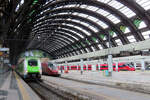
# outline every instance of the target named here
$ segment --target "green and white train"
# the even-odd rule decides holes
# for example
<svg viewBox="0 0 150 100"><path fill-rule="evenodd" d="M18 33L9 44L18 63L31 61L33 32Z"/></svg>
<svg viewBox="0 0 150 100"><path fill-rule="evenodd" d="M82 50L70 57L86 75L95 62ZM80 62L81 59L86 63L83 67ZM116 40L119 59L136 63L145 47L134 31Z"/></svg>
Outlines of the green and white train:
<svg viewBox="0 0 150 100"><path fill-rule="evenodd" d="M35 57L28 57L24 58L21 58L18 62L16 70L18 74L19 73L24 79L30 78L28 79L33 78L41 78L42 71L40 59Z"/></svg>

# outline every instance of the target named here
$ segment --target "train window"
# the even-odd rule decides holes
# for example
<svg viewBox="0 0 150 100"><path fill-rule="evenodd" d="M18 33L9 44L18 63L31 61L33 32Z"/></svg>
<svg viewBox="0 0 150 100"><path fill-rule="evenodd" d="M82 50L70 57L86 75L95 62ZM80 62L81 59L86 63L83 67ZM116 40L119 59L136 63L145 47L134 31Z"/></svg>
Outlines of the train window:
<svg viewBox="0 0 150 100"><path fill-rule="evenodd" d="M135 67L131 64L125 64L125 65L130 67L132 68Z"/></svg>
<svg viewBox="0 0 150 100"><path fill-rule="evenodd" d="M31 59L33 60L29 60L28 63L29 66L37 66L38 65L37 60Z"/></svg>
<svg viewBox="0 0 150 100"><path fill-rule="evenodd" d="M127 65L122 64L124 65L120 65L117 67L125 67Z"/></svg>
<svg viewBox="0 0 150 100"><path fill-rule="evenodd" d="M52 69L52 70L56 70L57 69L55 65L51 63L48 63L48 67Z"/></svg>
<svg viewBox="0 0 150 100"><path fill-rule="evenodd" d="M108 68L108 66L106 65L102 66L100 67L102 68Z"/></svg>

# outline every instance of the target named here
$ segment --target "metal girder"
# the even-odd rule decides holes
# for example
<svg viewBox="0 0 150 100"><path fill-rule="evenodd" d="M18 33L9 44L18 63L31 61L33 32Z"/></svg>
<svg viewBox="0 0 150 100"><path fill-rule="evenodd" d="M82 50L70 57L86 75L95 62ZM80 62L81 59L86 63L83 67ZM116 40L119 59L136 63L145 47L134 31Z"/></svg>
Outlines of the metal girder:
<svg viewBox="0 0 150 100"><path fill-rule="evenodd" d="M86 37L86 34L80 30L70 26L62 25L51 25L50 29L52 26L52 28L56 27L57 28L58 27L68 29L75 31L75 32L80 34L86 38L88 38L91 43L93 43L93 41L90 37L90 40L87 35Z"/></svg>
<svg viewBox="0 0 150 100"><path fill-rule="evenodd" d="M133 0L117 0L117 1L122 3L134 11L140 18L144 20L149 28L150 30L150 14L147 14L149 13L145 11L144 8L143 8L139 5Z"/></svg>
<svg viewBox="0 0 150 100"><path fill-rule="evenodd" d="M54 53L51 52L51 51L54 46L55 45L52 45L44 47L49 51L50 54L57 55L60 53L62 52L57 52L57 51ZM60 46L58 45L63 46L57 43L60 43L58 42L54 44L57 45L58 48Z"/></svg>
<svg viewBox="0 0 150 100"><path fill-rule="evenodd" d="M57 15L57 16L49 17L54 19L56 19L56 18L62 18L63 19L63 18L65 19L66 18L76 19L80 21L85 22L97 28L97 29L99 29L99 32L93 35L99 35L103 33L105 34L107 33L106 30L103 29L103 28L96 23L91 21L92 20L85 19L79 16L75 16L75 15ZM103 44L102 46L103 46L104 49L107 48L107 46L101 38L99 38L99 36L96 37L100 40L101 43ZM117 46L117 44L115 42L112 38L111 41L113 46ZM35 27L40 26L42 23L40 24ZM57 17L55 18L55 17ZM99 33L101 33L99 34ZM54 18L53 17L54 17ZM42 21L41 21L42 22ZM35 30L34 30L35 31Z"/></svg>
<svg viewBox="0 0 150 100"><path fill-rule="evenodd" d="M58 35L55 34L55 36L48 38L53 40L53 38L61 40L61 41L67 45L69 45L73 42L68 39L63 37L64 36ZM66 42L67 41L69 42Z"/></svg>
<svg viewBox="0 0 150 100"><path fill-rule="evenodd" d="M115 27L113 23L109 20L103 16L94 12L93 12L89 10L78 8L73 7L69 8L65 8L53 10L52 9L51 13L66 12L68 11L73 12L77 12L82 13L93 16L94 17L100 20L103 19L105 23L106 22L111 28L112 26L112 30L115 30L118 34L118 36L121 40L123 44L125 44L129 43L128 39L124 37L123 39L123 36L120 34L123 34L121 30L119 28Z"/></svg>
<svg viewBox="0 0 150 100"><path fill-rule="evenodd" d="M56 11L55 10L53 10L54 12L51 13L56 13L56 12L57 11L57 13L59 12L63 12L64 10L64 12L68 11L73 12L83 13L94 17L100 20L104 20L102 21L104 22L108 25L109 25L110 28L115 31L122 42L124 44L130 43L129 42L126 37L125 39L122 35L125 34L120 30L121 29L116 26L109 20L105 17L99 14L89 10L81 8L69 7L71 8L67 8L57 9Z"/></svg>
<svg viewBox="0 0 150 100"><path fill-rule="evenodd" d="M52 3L46 4L42 7L40 8L39 12L46 10L48 8L50 9L48 10L43 13L42 13L36 17L32 17L36 20L41 17L46 16L46 17L41 20L35 21L34 24L40 23L42 24L37 25L34 31L33 32L40 34L46 33L49 34L49 30L50 31L54 32L54 34L57 32L62 32L59 30L62 30L66 29L67 31L72 30L82 35L88 39L88 40L93 44L89 46L90 45L86 44L88 46L82 46L81 44L82 47L77 49L78 50L80 50L83 48L85 49L87 47L91 48L91 46L95 46L96 50L98 50L97 44L93 43L92 37L95 37L99 39L99 44L102 44L103 48L107 48L107 46L105 42L107 42L107 39L106 41L101 39L98 34L89 29L88 27L84 25L80 25L79 23L74 23L76 22L65 20L68 18L73 19L77 19L83 22L84 21L91 24L92 22L94 27L98 28L99 32L98 33L104 32L102 33L106 34L110 33L107 31L112 30L116 32L118 37L112 38L112 40L113 46L117 46L117 43L114 41L119 38L122 42L124 45L129 43L129 40L127 39L127 35L128 37L130 33L131 34L135 37L136 41L143 41L144 39L143 35L142 35L140 30L133 24L133 22L122 13L118 10L112 7L107 4L94 0L57 0ZM146 23L150 29L150 18L148 13L140 6L134 1L130 0L117 0L117 1L122 3L136 12L137 16L138 18L138 16L145 21L147 21ZM117 17L121 20L121 23L117 24L114 24L112 21L105 17L101 15L96 12L81 8L79 8L79 6L84 4L90 6L99 7L97 8L103 9L109 12ZM93 21L91 20L85 19L79 16L73 15L72 14L73 12L77 12L86 14L94 17L100 20L102 20L109 25L109 28L105 29L104 29L99 25ZM83 32L80 33L78 29L64 25L60 25L62 23L68 23L72 25L78 26L92 33L91 37L87 35ZM120 25L125 25L129 28L131 32L127 34L124 34L120 29ZM59 7L65 5L70 5L72 4L76 4L80 5L76 7L64 8L66 7L58 8ZM64 12L68 12L68 14L65 14L59 15L59 13L63 13ZM72 44L72 45L80 43L80 42L76 41L76 42ZM68 46L65 46L60 49L67 50L64 48ZM79 41L81 40L84 41L85 39L80 38ZM55 23L59 25L53 25L52 25L49 23L55 24ZM69 53L74 51L67 51L67 53ZM50 21L46 20L48 19L52 19ZM54 51L57 52L59 52L59 50ZM58 14L56 15L52 16L54 15L52 14ZM72 35L76 37L75 35L71 34ZM69 35L66 37L69 38ZM57 21L55 20L56 18L57 20ZM55 36L58 37L58 35ZM70 45L69 49L71 47ZM76 49L73 50L77 51L76 50ZM41 26L44 25L46 26ZM40 29L43 28L45 29ZM56 32L54 31L57 30ZM59 22L58 20L59 18Z"/></svg>
<svg viewBox="0 0 150 100"><path fill-rule="evenodd" d="M122 23L128 26L129 26L130 30L131 28L132 33L135 37L135 38L138 42L140 39L140 41L144 40L144 38L139 31L136 31L137 29L129 19L124 15L117 10L112 7L108 5L97 1L89 0L74 0L68 1L70 0L65 0L63 1L59 1L52 4L50 4L49 3L49 7L53 6L53 7L57 6L55 7L59 7L65 4L65 5L76 4L84 4L97 7L102 9L106 9L104 10L108 11L119 18L120 19L122 20ZM48 6L46 7L44 7L45 10ZM133 4L132 2L131 4ZM136 4L135 2L134 4ZM55 9L54 7L53 9ZM120 3L120 0L119 1Z"/></svg>
<svg viewBox="0 0 150 100"><path fill-rule="evenodd" d="M61 32L65 33L63 32L70 34L71 34L79 39L77 43L80 41L81 42L85 44L86 45L88 45L83 39L74 33L71 32L71 31L63 29L57 29L57 32ZM82 49L86 49L84 47ZM87 47L89 46L84 46ZM90 50L91 52L91 47ZM42 32L41 34L43 34ZM47 38L46 39L47 41ZM84 51L85 51L86 50L84 50Z"/></svg>
<svg viewBox="0 0 150 100"><path fill-rule="evenodd" d="M136 62L141 62L141 60L143 60L149 62L150 61L150 57L149 56L145 56L137 55L138 56L134 56L122 57L113 58L112 60L114 63L117 62L123 62L127 63ZM100 59L98 60L84 61L84 64L89 64L93 65L101 63L100 64L108 63L107 62L107 61L102 60L104 59ZM67 65L71 66L74 65L79 65L83 64L79 61L75 62L67 63ZM66 63L58 62L55 63L62 63L57 65L59 66L63 66L66 65ZM53 62L55 61L54 59Z"/></svg>
<svg viewBox="0 0 150 100"><path fill-rule="evenodd" d="M50 21L50 22L50 24L48 20L47 24L48 22L49 24L48 25L46 24L46 26L50 26L50 25L54 23L63 24L63 23L72 25L77 26L81 28L86 31L88 31L91 35L92 33L91 38L93 36L97 38L98 39L100 44L102 44L103 47L106 47L106 45L103 40L99 37L97 33L94 32L94 31L87 27L79 23L71 21L65 20L52 20L54 21ZM116 46L116 45L115 44L115 46Z"/></svg>
<svg viewBox="0 0 150 100"><path fill-rule="evenodd" d="M61 43L58 39L57 41L53 41L54 44L48 45L45 47L43 48L46 48L49 52L49 53L57 55L55 54L59 54L58 53L57 51L53 53L52 52L53 49L60 47L61 47L65 44L62 44L62 41ZM59 53L60 53L60 52L59 51Z"/></svg>
<svg viewBox="0 0 150 100"><path fill-rule="evenodd" d="M136 28L135 26L132 21L131 21L124 15L116 9L106 4L100 2L89 0L88 4L86 1L87 0L83 0L82 3L83 4L95 6L105 10L111 13L116 16L120 19L121 19L123 25L124 24L128 26L130 27L128 28L130 28L132 33L137 41L139 41L140 39L140 41L144 40L144 38L141 34L141 33L135 30L137 30L137 26ZM137 4L135 3L128 3L131 4ZM118 1L122 3L120 0L118 0ZM124 1L126 0L122 0ZM128 5L127 6L128 8Z"/></svg>
<svg viewBox="0 0 150 100"><path fill-rule="evenodd" d="M87 28L80 24L71 22L70 21L66 21L66 23L70 23L70 24L78 26L86 30L90 31L91 34L95 32L91 30L92 29ZM58 23L62 23L60 22L55 22ZM98 51L98 47L96 47L97 49ZM95 37L97 37L96 35ZM93 40L93 42L94 42L94 41Z"/></svg>
<svg viewBox="0 0 150 100"><path fill-rule="evenodd" d="M55 20L55 17L60 18L69 18L76 19L81 21L82 19L82 21L87 23L91 25L94 25L97 29L102 30L95 34L104 33L105 33L105 30L104 30L97 24L87 19L85 19L79 16L71 15L56 15L58 16L53 16L52 19L54 17ZM104 47L102 44L103 48L107 48L106 44ZM117 44L114 44L113 40L112 42L115 46ZM41 27L40 26L40 28L41 28ZM34 31L35 31L35 30L34 29Z"/></svg>
<svg viewBox="0 0 150 100"><path fill-rule="evenodd" d="M57 43L57 42L61 44L67 44L67 43L64 43L64 40L60 39L61 38L53 37L53 38L51 38L51 40L49 42L51 42L51 41L58 41L53 43ZM67 48L70 47L71 49L74 49L74 48L72 48L72 46L69 43L68 46L63 45L65 46L65 48ZM51 44L52 46L53 44ZM54 46L56 46L55 44ZM57 52L56 50L55 52ZM60 49L63 50L63 49ZM54 39L55 39L55 40ZM63 41L63 42L62 41ZM61 52L61 51L60 51Z"/></svg>
<svg viewBox="0 0 150 100"><path fill-rule="evenodd" d="M56 60L55 61L63 62L62 61L74 60L88 58L96 57L105 56L109 54L109 50L111 53L112 54L120 54L121 51L131 51L135 52L133 51L143 50L150 49L150 44L149 46L150 40L150 39L142 41L135 43L128 44L126 45L122 45L120 46L107 49L105 49L89 53L79 55L65 58Z"/></svg>
<svg viewBox="0 0 150 100"><path fill-rule="evenodd" d="M59 52L59 53L63 51L61 50L65 50L67 48L71 48L71 49L66 51L64 54L75 52L79 51L81 49L77 48L79 49L75 49L71 47L73 45L68 45L70 46L65 46L62 48L55 51L52 51L52 53ZM71 50L71 51L70 52L70 50ZM80 53L81 53L81 52L80 51ZM77 54L77 53L76 52L76 54Z"/></svg>

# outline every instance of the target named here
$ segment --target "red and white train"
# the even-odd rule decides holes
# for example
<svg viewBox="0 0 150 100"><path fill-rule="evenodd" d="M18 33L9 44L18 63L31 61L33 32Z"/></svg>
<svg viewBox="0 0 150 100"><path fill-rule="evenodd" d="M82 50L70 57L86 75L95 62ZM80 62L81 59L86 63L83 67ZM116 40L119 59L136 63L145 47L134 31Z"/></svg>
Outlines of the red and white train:
<svg viewBox="0 0 150 100"><path fill-rule="evenodd" d="M56 65L56 64L49 62L43 62L42 64L41 62L42 68L42 74L44 75L57 76L58 77L62 75L60 74Z"/></svg>
<svg viewBox="0 0 150 100"><path fill-rule="evenodd" d="M118 71L135 71L134 65L133 67L131 64L122 63L118 63ZM64 69L62 70L67 70L65 69L70 70L81 70L81 66L73 65L75 66L67 66L66 68L63 66L57 66L59 70ZM108 70L108 64L100 64L100 66L99 68L97 63L96 68L96 70ZM92 65L84 65L83 68L83 70L92 70ZM113 71L116 71L116 64L113 64Z"/></svg>

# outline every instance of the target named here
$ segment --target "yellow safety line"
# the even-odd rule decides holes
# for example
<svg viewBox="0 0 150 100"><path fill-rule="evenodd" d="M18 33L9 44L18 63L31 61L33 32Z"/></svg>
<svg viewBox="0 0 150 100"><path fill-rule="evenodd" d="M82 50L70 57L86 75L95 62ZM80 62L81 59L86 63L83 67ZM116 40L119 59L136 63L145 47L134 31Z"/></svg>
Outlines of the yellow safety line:
<svg viewBox="0 0 150 100"><path fill-rule="evenodd" d="M16 78L18 85L20 91L22 96L23 100L30 100L29 96L27 92L19 78L20 78L14 71L14 74Z"/></svg>

